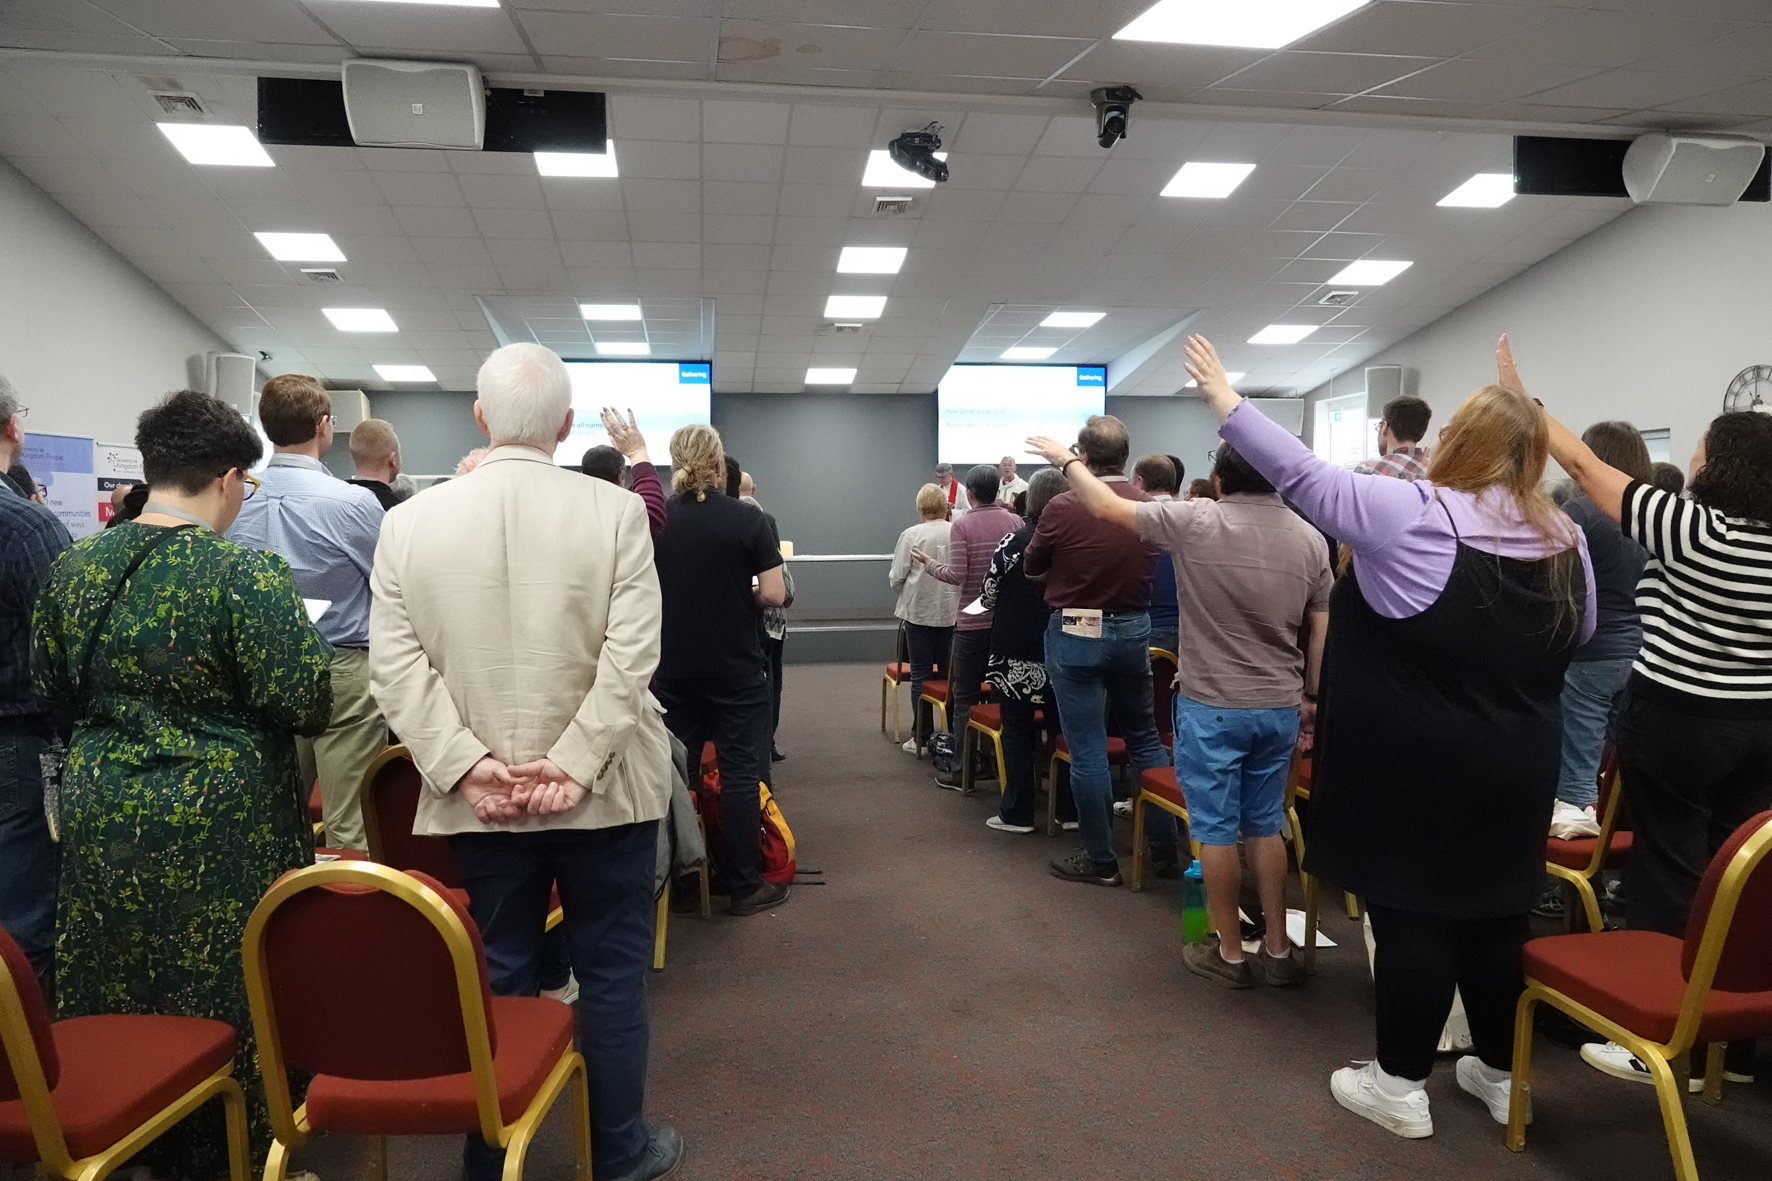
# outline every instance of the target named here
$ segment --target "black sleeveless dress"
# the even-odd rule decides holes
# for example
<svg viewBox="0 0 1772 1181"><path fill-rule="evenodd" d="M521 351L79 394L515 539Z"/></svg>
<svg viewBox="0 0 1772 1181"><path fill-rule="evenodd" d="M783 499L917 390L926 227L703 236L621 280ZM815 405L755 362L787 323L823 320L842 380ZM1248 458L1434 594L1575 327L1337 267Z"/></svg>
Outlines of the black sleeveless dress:
<svg viewBox="0 0 1772 1181"><path fill-rule="evenodd" d="M1558 605L1548 592L1550 559L1512 560L1459 543L1452 572L1438 600L1418 615L1396 620L1380 616L1367 602L1353 571L1332 592L1322 683L1315 783L1307 828L1307 870L1381 906L1454 919L1500 918L1528 912L1543 892L1545 845L1560 767L1562 687L1578 624L1558 621Z"/></svg>

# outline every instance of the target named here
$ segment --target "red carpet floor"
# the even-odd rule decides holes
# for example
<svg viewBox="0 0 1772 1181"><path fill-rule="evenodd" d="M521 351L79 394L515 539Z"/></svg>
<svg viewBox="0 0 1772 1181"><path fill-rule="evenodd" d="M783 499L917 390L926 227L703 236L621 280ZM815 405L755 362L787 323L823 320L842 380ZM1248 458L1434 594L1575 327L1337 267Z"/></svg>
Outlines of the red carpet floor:
<svg viewBox="0 0 1772 1181"><path fill-rule="evenodd" d="M1484 1107L1458 1090L1446 1059L1428 1084L1437 1133L1426 1141L1404 1141L1340 1109L1327 1091L1330 1071L1371 1053L1370 982L1358 926L1332 914L1324 930L1342 946L1321 954L1318 975L1299 991L1224 992L1183 969L1174 882L1140 893L1059 882L1044 867L1070 840L1000 834L983 826L996 801L991 784L971 799L935 787L930 770L877 732L879 673L873 666L789 667L776 792L798 839L801 868L824 871L825 886L799 886L787 906L750 918L672 916L667 971L652 977L653 1039L649 1115L679 1128L690 1146L681 1181L1078 1181L1208 1177L1216 1179L1662 1181L1673 1176L1652 1088L1597 1075L1570 1052L1539 1042L1535 1116L1525 1154L1510 1154ZM1723 1106L1688 1105L1698 1165L1707 1181L1764 1176L1772 1165L1772 1056L1765 1056L1755 1085L1728 1086ZM457 1177L460 1142L407 1138L390 1146L393 1179ZM325 1181L368 1178L361 1141L335 1136L297 1155ZM566 1123L557 1112L528 1158L531 1181L564 1181L572 1175Z"/></svg>

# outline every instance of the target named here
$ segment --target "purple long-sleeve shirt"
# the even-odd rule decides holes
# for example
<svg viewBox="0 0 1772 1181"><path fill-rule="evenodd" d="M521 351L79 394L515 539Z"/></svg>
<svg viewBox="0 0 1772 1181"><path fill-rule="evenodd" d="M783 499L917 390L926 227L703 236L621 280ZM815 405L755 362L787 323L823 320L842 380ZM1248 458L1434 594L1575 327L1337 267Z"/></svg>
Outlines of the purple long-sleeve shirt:
<svg viewBox="0 0 1772 1181"><path fill-rule="evenodd" d="M649 520L649 532L655 540L669 522L666 500L654 466L649 461L633 464L633 477L630 490L641 497L646 507Z"/></svg>
<svg viewBox="0 0 1772 1181"><path fill-rule="evenodd" d="M1485 552L1531 561L1573 546L1578 550L1585 577L1585 603L1579 640L1584 643L1595 631L1597 607L1593 570L1583 533L1565 518L1569 535L1565 546L1547 540L1500 488L1478 494L1437 487L1426 479L1410 482L1385 476L1356 474L1320 459L1299 440L1244 401L1236 407L1221 426L1220 434L1312 521L1350 547L1358 562L1359 586L1369 605L1380 615L1397 620L1421 613L1437 600L1450 578L1459 542Z"/></svg>
<svg viewBox="0 0 1772 1181"><path fill-rule="evenodd" d="M1023 523L1021 517L999 504L994 503L980 508L974 508L952 525L949 538L948 562L929 561L925 568L927 573L939 581L960 586L960 609L955 628L961 631L988 630L992 623L992 613L968 614L963 609L979 597L995 550L1004 537L1016 531Z"/></svg>

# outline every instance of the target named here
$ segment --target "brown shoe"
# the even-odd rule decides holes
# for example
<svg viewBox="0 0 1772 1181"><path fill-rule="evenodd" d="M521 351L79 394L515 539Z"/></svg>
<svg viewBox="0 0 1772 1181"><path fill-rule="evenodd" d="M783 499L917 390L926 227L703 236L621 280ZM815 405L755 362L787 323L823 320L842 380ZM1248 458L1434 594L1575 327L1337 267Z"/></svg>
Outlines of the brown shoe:
<svg viewBox="0 0 1772 1181"><path fill-rule="evenodd" d="M1296 987L1304 982L1306 975L1299 952L1296 948L1290 949L1286 956L1277 957L1268 953L1265 939L1257 956L1267 986L1279 988Z"/></svg>
<svg viewBox="0 0 1772 1181"><path fill-rule="evenodd" d="M1202 943L1189 943L1184 946L1184 963L1189 970L1224 987L1232 989L1250 989L1253 984L1253 973L1247 959L1234 963L1227 962L1220 953L1218 939L1213 937Z"/></svg>
<svg viewBox="0 0 1772 1181"><path fill-rule="evenodd" d="M743 898L733 898L729 912L733 917L746 917L783 904L788 900L790 890L785 886L765 881L758 890Z"/></svg>

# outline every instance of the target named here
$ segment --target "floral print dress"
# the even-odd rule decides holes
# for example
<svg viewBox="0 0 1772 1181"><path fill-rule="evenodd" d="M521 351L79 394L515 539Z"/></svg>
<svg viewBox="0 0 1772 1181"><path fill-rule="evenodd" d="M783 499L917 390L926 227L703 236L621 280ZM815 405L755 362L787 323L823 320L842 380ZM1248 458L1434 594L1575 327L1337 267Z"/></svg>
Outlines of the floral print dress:
<svg viewBox="0 0 1772 1181"><path fill-rule="evenodd" d="M281 874L313 861L312 835L297 769L294 736L320 734L329 722L331 648L310 624L284 559L235 545L207 529L125 523L75 544L55 561L37 602L32 674L43 700L73 715L74 728L60 794L62 866L58 897L57 989L63 1017L113 1013L200 1016L229 1023L240 1038L236 1073L248 1093L253 1159L262 1160L271 1142L242 970L243 929L259 898ZM193 1181L212 1181L228 1171L220 1107L214 1103L158 1142L148 1158ZM155 541L161 542L128 580L99 636L91 634L126 570ZM88 645L95 642L85 685L79 683Z"/></svg>

